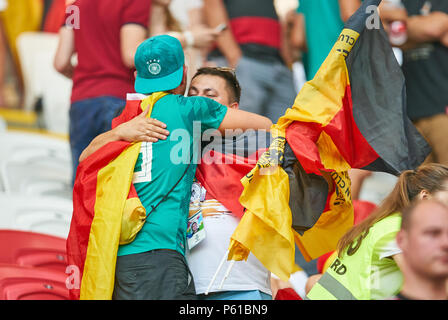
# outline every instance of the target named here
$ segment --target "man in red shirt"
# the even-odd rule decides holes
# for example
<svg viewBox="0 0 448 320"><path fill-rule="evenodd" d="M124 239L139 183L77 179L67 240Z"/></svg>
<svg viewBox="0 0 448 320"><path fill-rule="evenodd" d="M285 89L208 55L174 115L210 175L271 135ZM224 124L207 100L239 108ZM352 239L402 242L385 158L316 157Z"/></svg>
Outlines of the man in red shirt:
<svg viewBox="0 0 448 320"><path fill-rule="evenodd" d="M219 66L228 66L235 69L236 75L240 82L243 89L240 106L243 110L263 115L271 119L275 123L294 102L297 94L291 70L287 66L281 49L283 44L284 32L275 8L273 0L206 0L204 4L204 15L209 27L214 28L222 24L228 25L217 39L217 45L208 55L208 60Z"/></svg>
<svg viewBox="0 0 448 320"><path fill-rule="evenodd" d="M80 154L97 135L110 129L112 120L125 104L126 93L134 92L134 57L135 51L139 44L147 38L147 26L149 19L151 0L103 0L99 1L83 0L75 0L67 10L68 14L64 25L59 32L60 37L59 44L54 61L54 65L57 71L73 79L70 114L70 142L72 154L73 172L73 182ZM73 67L72 62L73 53L77 53L78 64Z"/></svg>

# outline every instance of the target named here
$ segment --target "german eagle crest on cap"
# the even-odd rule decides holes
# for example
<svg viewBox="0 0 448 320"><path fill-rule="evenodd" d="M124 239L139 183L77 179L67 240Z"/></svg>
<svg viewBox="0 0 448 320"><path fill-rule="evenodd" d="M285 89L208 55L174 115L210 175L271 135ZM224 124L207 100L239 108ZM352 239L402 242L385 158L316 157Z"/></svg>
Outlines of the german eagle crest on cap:
<svg viewBox="0 0 448 320"><path fill-rule="evenodd" d="M153 75L158 75L161 71L161 67L159 63L161 61L158 59L152 59L147 62L148 66L148 71Z"/></svg>

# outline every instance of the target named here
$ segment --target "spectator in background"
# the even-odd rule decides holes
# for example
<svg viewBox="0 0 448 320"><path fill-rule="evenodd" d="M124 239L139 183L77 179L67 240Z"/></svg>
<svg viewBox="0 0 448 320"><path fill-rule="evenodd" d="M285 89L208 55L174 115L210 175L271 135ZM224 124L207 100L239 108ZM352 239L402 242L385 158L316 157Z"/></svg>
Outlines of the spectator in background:
<svg viewBox="0 0 448 320"><path fill-rule="evenodd" d="M202 10L203 4L203 0L171 0L170 7L171 12L173 15L179 22L183 30L191 27L197 25L204 25L203 21Z"/></svg>
<svg viewBox="0 0 448 320"><path fill-rule="evenodd" d="M149 31L151 36L166 34L170 35L178 39L181 43L184 49L189 47L204 48L210 47L214 42L219 33L213 29L200 26L184 31L180 23L175 18L171 12L169 6L172 0L154 0L152 4L151 13L151 21Z"/></svg>
<svg viewBox="0 0 448 320"><path fill-rule="evenodd" d="M362 0L300 0L294 25L294 29L291 34L291 44L295 49L303 52L302 57L307 80L313 79L316 73L332 48L337 38L343 29L345 23L358 8L361 4ZM381 18L386 28L390 22L399 19L404 19L406 15L402 10L391 10L383 5L383 2L380 6L381 10Z"/></svg>
<svg viewBox="0 0 448 320"><path fill-rule="evenodd" d="M403 258L400 267L404 277L404 282L400 292L392 299L401 300L448 300L448 295L446 284L448 277L448 205L448 195L443 203L436 200L420 201L415 203L402 212L402 219L401 228L397 235L397 244L401 248Z"/></svg>
<svg viewBox="0 0 448 320"><path fill-rule="evenodd" d="M295 24L295 29L291 36L291 42L293 47L303 52L302 59L304 66L307 80L311 80L322 64L333 46L344 26L345 21L358 9L361 4L361 0L300 0L297 12L299 16Z"/></svg>
<svg viewBox="0 0 448 320"><path fill-rule="evenodd" d="M403 2L409 16L406 21L408 41L402 48L404 52L402 69L406 80L407 106L408 116L431 146L433 151L426 161L440 163L448 165L448 92L447 88L448 78L448 0L408 0Z"/></svg>
<svg viewBox="0 0 448 320"><path fill-rule="evenodd" d="M448 167L438 164L421 165L418 169L404 171L400 176L394 189L378 208L360 223L348 231L339 241L337 250L338 256L323 275L308 293L307 298L315 300L339 299L343 300L358 299L366 300L385 299L398 293L402 284L402 276L400 270L402 257L401 250L395 242L396 233L400 230L401 218L401 212L413 201L417 199L429 199L433 198L448 202Z"/></svg>
<svg viewBox="0 0 448 320"><path fill-rule="evenodd" d="M208 58L219 66L228 66L236 69L236 74L241 84L243 91L240 105L240 109L268 116L274 123L285 113L286 109L293 104L296 94L291 70L287 66L281 54L283 32L282 25L279 20L272 0L205 0L204 5L204 13L205 19L209 26L214 28L222 24L226 24L227 28L217 40L217 48L211 51Z"/></svg>
<svg viewBox="0 0 448 320"><path fill-rule="evenodd" d="M240 220L228 209L221 203L210 195L204 186L197 181L193 183L197 190L204 194L203 198L191 196L190 212L194 213L195 201L201 207L206 234L205 239L188 251L187 260L193 274L193 278L195 282L196 292L201 300L271 300L270 273L252 253L245 262L236 262L222 289L218 289L216 285L211 287L209 295L204 294L228 247L232 235ZM191 81L188 95L208 97L232 109L238 109L241 91L238 81L234 73L226 69L205 67L207 68L200 68ZM218 180L229 179L224 173ZM223 278L224 274L219 274L219 279ZM228 141L232 141L232 137L230 137Z"/></svg>
<svg viewBox="0 0 448 320"><path fill-rule="evenodd" d="M189 75L188 80L196 73L198 65L202 65L203 59L198 60L197 53L201 53L210 49L217 39L219 32L204 25L200 19L197 10L192 11L191 20L187 25L180 23L175 17L170 8L172 0L154 0L152 3L150 23L149 32L150 36L154 36L162 34L168 34L178 39L181 43L186 53ZM190 1L184 5L183 9L189 11L192 6L197 9L198 4L192 4Z"/></svg>
<svg viewBox="0 0 448 320"><path fill-rule="evenodd" d="M125 104L126 93L134 92L134 56L137 46L147 38L147 33L151 0L104 0L100 1L78 0L72 4L80 11L74 10L66 21L80 21L79 28L68 25L63 26L59 32L60 39L54 61L54 65L57 71L73 79L70 114L70 143L72 155L73 171L73 182L80 154L89 144L93 138L111 128L111 121L115 114L116 110L122 108ZM76 51L78 62L76 67L72 67L71 58Z"/></svg>
<svg viewBox="0 0 448 320"><path fill-rule="evenodd" d="M49 6L42 22L43 27L43 31L53 33L58 33L60 28L64 23L66 7L72 4L73 0L52 0Z"/></svg>
<svg viewBox="0 0 448 320"><path fill-rule="evenodd" d="M290 38L291 40L291 34L294 29L295 24L297 23L296 18L299 16L295 13L298 5L298 0L294 0L284 1L274 0L274 3L278 17L279 21L280 21L282 30L281 49L280 48L281 55L284 61L289 68L292 68L293 63L299 60L301 53L297 50L291 47Z"/></svg>

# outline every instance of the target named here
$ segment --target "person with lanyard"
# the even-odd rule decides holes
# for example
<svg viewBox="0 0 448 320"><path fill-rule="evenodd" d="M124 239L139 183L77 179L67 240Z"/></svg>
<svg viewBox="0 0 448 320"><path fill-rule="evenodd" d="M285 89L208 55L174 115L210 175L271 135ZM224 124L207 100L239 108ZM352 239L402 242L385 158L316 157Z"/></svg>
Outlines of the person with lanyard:
<svg viewBox="0 0 448 320"><path fill-rule="evenodd" d="M200 207L199 215L203 220L204 229L203 236L196 242L193 236L186 255L188 264L191 269L195 283L196 291L200 300L272 300L271 281L270 273L252 253L246 261L238 262L233 265L232 270L226 279L224 271L217 274L216 285L210 285L222 258L225 254L229 244L231 236L235 230L240 220L237 214L233 212L217 199L212 190L207 188L211 185L217 188L223 188L226 179L232 179L224 169L218 169L215 173L213 179L204 178L208 185L203 185L199 179L195 179L192 195L190 202L190 213L195 214ZM190 96L201 96L208 97L225 105L229 108L238 109L241 95L241 88L234 72L228 68L203 67L199 69L192 79L188 94ZM213 137L212 142L203 137L203 150L232 150L232 155L239 154L236 146L253 132L236 136ZM199 164L196 176L208 176L202 171L207 169ZM220 168L220 163L213 163L210 165ZM224 264L227 268L233 264L228 261ZM235 144L235 151L233 147L235 137Z"/></svg>
<svg viewBox="0 0 448 320"><path fill-rule="evenodd" d="M429 199L434 198L448 203L448 167L440 164L422 165L415 170L409 170L402 172L393 190L383 201L378 208L359 224L353 227L340 239L337 248L338 256L308 293L306 299L315 300L373 300L384 299L398 293L402 285L402 275L400 271L402 256L401 250L397 245L395 239L401 224L401 212L413 201L417 199Z"/></svg>
<svg viewBox="0 0 448 320"><path fill-rule="evenodd" d="M119 246L115 272L115 283L113 299L120 300L196 299L196 294L193 279L185 258L187 221L189 210L189 200L197 163L193 161L196 150L195 146L204 130L217 129L222 133L227 129L262 129L269 130L272 123L268 118L240 110L229 108L211 99L203 97L185 97L187 69L184 63L185 59L180 41L168 35L159 35L146 40L138 47L135 55L136 77L135 84L136 98L146 99L147 95L154 94L160 98L155 102L151 115L165 124L171 135L168 139L160 139L156 142L142 142L140 153L134 168L134 177L132 181L138 196L146 211L147 217L145 223L132 242ZM109 142L116 140L134 141L132 135L134 131L125 129L144 121L145 117L138 117L131 119L121 119L124 123L96 137L81 155L80 162ZM195 122L200 125L198 135L194 135Z"/></svg>
<svg viewBox="0 0 448 320"><path fill-rule="evenodd" d="M432 152L426 161L440 163L448 165L448 118L448 92L447 88L448 76L448 1L442 0L403 0L403 4L408 14L406 21L407 41L401 47L403 51L403 63L402 67L406 82L407 108L408 116L414 123L417 128L432 147Z"/></svg>

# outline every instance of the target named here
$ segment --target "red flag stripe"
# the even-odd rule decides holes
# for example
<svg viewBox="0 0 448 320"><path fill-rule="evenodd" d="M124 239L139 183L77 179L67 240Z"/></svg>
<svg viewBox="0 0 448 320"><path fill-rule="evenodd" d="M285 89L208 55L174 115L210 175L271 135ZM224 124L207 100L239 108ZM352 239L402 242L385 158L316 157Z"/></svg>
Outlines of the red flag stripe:
<svg viewBox="0 0 448 320"><path fill-rule="evenodd" d="M345 95L342 102L342 107L339 111L333 118L329 124L324 127L324 131L330 136L344 159L353 168L362 168L375 161L379 156L366 140L360 131L353 117L353 107L352 102L351 87L347 85Z"/></svg>
<svg viewBox="0 0 448 320"><path fill-rule="evenodd" d="M196 174L196 178L207 191L206 196L207 199L215 199L219 201L237 217L241 219L244 209L239 202L239 195L242 193L243 189L240 179L250 172L257 160L267 149L265 148L258 150L247 158L232 154L221 153L213 150L211 150L205 154L197 168ZM214 159L215 161L211 163L206 163L205 159Z"/></svg>

